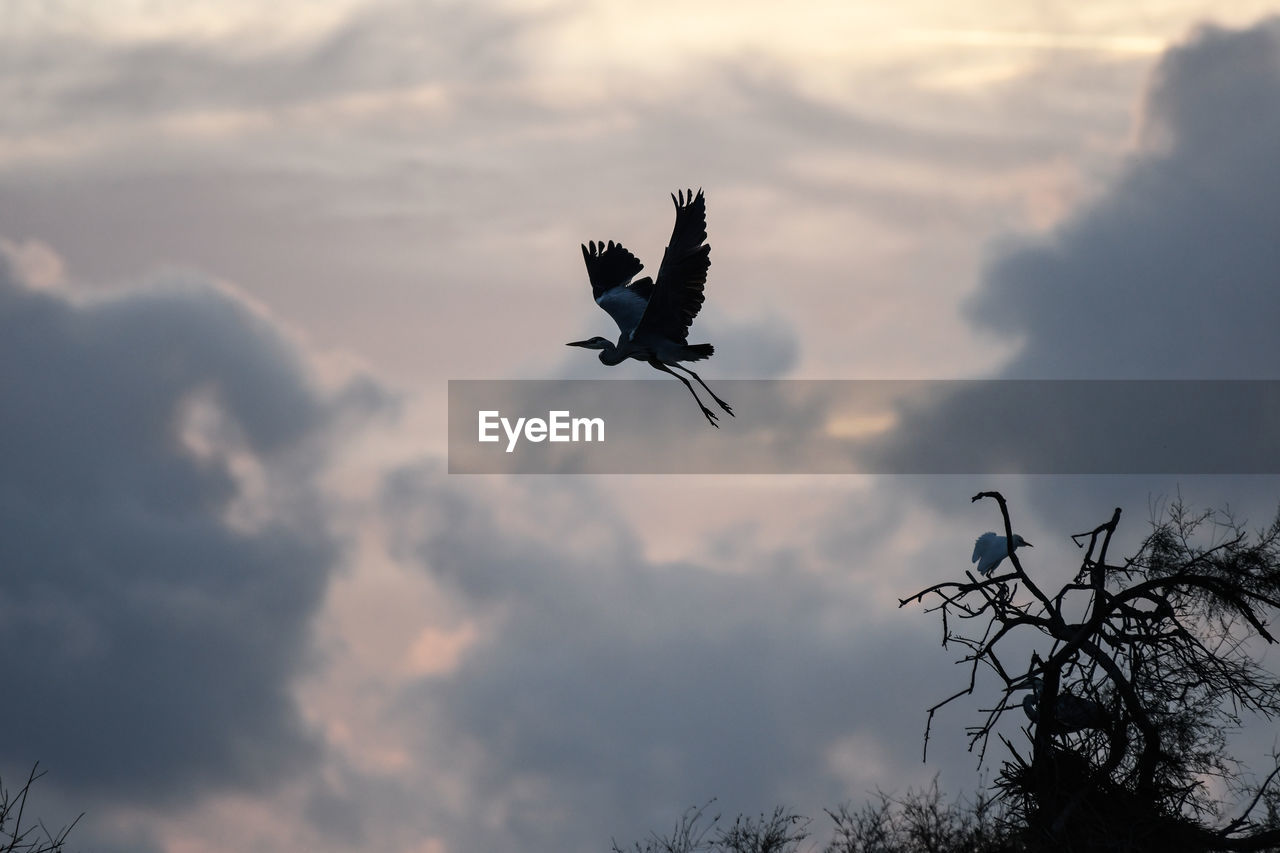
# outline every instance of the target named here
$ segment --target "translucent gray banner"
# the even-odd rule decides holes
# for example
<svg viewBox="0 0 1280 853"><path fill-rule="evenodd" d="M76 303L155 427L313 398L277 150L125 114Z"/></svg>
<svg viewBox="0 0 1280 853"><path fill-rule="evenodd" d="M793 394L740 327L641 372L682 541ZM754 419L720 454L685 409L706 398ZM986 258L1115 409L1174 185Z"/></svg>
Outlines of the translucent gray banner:
<svg viewBox="0 0 1280 853"><path fill-rule="evenodd" d="M1280 381L1184 380L1136 381L1006 380L850 381L764 380L711 381L714 390L733 407L736 418L721 412L718 430L708 423L686 389L674 380L593 380L535 381L453 380L449 382L449 473L695 474L1280 474Z"/></svg>

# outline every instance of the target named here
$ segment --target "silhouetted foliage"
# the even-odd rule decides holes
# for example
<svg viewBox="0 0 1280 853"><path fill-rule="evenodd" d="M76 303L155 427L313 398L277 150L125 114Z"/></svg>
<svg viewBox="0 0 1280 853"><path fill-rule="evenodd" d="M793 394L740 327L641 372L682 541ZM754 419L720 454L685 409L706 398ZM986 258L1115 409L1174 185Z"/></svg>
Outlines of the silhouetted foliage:
<svg viewBox="0 0 1280 853"><path fill-rule="evenodd" d="M1228 513L1191 513L1178 501L1158 520L1134 556L1118 564L1106 559L1122 510L1094 529L1072 538L1086 551L1077 574L1059 589L1045 592L1024 570L1016 553L1010 553L1008 568L988 578L936 584L900 602L932 601L943 622L943 646L959 645L969 666L969 685L927 710L926 748L935 712L955 699L975 692L979 669L988 668L1001 681L1001 693L980 724L969 729L970 747L984 754L999 719L1014 708L1033 720L1023 750L1001 735L1009 753L997 782L1012 819L1027 827L1023 842L1028 849L1079 850L1262 850L1280 845L1276 785L1280 764L1254 790L1243 790L1239 763L1227 752L1227 733L1240 726L1244 713L1271 719L1280 714L1280 681L1257 661L1259 645L1276 642L1267 629L1268 616L1280 607L1280 519L1251 537ZM1001 657L1010 636L1029 633L1047 647L1021 669ZM1247 803L1236 818L1226 821L1224 799L1206 783L1215 776ZM1013 536L1007 506L999 492L975 495L998 501L1008 538ZM1032 690L1021 703L1013 702L1014 693Z"/></svg>
<svg viewBox="0 0 1280 853"><path fill-rule="evenodd" d="M1017 831L1002 819L992 798L980 794L973 802L944 800L935 781L927 790L909 792L901 798L882 793L856 810L847 804L826 813L835 826L830 840L821 850L825 853L1001 853L1017 849L1011 840ZM629 849L613 844L613 853L800 853L802 843L811 837L809 820L781 808L755 819L739 816L731 827L717 829L720 816L707 817L706 806L686 811L668 836L653 835ZM803 850L816 850L820 848L806 846Z"/></svg>
<svg viewBox="0 0 1280 853"><path fill-rule="evenodd" d="M79 818L56 833L52 832L40 821L31 822L25 812L33 783L45 774L37 771L38 763L32 769L23 786L15 792L11 792L0 783L0 853L60 853L64 848L65 840Z"/></svg>
<svg viewBox="0 0 1280 853"><path fill-rule="evenodd" d="M903 798L894 798L882 792L854 812L846 805L827 813L835 824L835 835L823 853L982 853L997 853L1016 849L1017 828L1010 825L994 800L980 793L973 802L944 800L935 780L925 791L910 792Z"/></svg>
<svg viewBox="0 0 1280 853"><path fill-rule="evenodd" d="M706 810L709 805L698 808L692 808L686 811L668 836L651 835L647 841L634 843L633 853L750 853L796 853L800 843L809 837L807 819L778 807L770 816L760 815L758 819L739 815L731 827L718 827L720 816L707 817ZM630 853L613 842L612 853Z"/></svg>

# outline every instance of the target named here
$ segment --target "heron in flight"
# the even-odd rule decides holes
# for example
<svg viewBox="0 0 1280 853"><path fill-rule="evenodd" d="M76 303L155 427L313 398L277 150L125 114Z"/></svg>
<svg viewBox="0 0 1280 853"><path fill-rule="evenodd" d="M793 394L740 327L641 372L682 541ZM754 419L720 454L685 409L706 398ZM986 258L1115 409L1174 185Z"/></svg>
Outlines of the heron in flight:
<svg viewBox="0 0 1280 853"><path fill-rule="evenodd" d="M1031 543L1027 542L1019 534L1013 534L1013 548L1008 548L1006 537L1000 536L993 532L986 532L977 538L971 561L978 564L977 572L984 576L989 576L1011 551L1023 546L1033 547Z"/></svg>
<svg viewBox="0 0 1280 853"><path fill-rule="evenodd" d="M1108 729L1110 725L1110 716L1102 704L1094 700L1077 696L1070 693L1062 692L1056 697L1053 730L1055 734L1063 734L1088 729ZM1032 679L1031 684L1017 689L1029 689L1033 692L1024 698L1022 705L1027 717L1034 723L1039 723L1039 707L1044 685L1043 680L1037 677Z"/></svg>
<svg viewBox="0 0 1280 853"><path fill-rule="evenodd" d="M725 412L733 416L731 406L714 394L697 373L679 363L707 359L715 352L712 344L687 344L688 331L704 300L704 290L709 264L704 195L700 188L695 197L692 190L671 195L676 209L675 225L655 281L647 277L632 281L644 265L619 243L592 241L581 248L596 303L614 319L621 332L616 344L599 336L566 345L601 350L599 360L610 367L633 357L681 380L693 395L709 423L718 428L717 415L703 403L689 381L672 367L690 374Z"/></svg>

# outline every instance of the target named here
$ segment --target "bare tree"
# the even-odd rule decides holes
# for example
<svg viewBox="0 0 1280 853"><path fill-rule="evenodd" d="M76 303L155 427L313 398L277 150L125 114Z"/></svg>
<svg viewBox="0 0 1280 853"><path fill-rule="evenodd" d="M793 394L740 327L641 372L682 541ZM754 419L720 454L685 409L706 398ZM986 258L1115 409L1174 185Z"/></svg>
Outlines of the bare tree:
<svg viewBox="0 0 1280 853"><path fill-rule="evenodd" d="M63 850L66 838L79 819L55 833L51 831L40 821L24 823L29 795L34 782L44 775L38 768L38 762L32 768L23 786L14 793L0 784L0 853L59 853Z"/></svg>
<svg viewBox="0 0 1280 853"><path fill-rule="evenodd" d="M1109 521L1072 538L1085 552L1075 577L1058 589L1041 589L1011 549L1004 572L934 585L900 601L900 606L930 601L927 611L941 614L944 647L959 646L968 665L968 685L927 710L925 749L936 711L977 689L980 669L993 672L1001 689L996 702L969 732L969 745L983 755L994 732L1010 750L998 783L1027 826L1027 846L1067 850L1259 850L1280 846L1276 786L1280 765L1248 791L1238 783L1240 766L1227 751L1227 735L1250 713L1270 720L1280 713L1280 681L1257 661L1260 646L1275 642L1266 621L1280 606L1280 518L1252 536L1227 513L1192 514L1178 501L1158 520L1133 558L1109 563L1108 552L1122 512L1117 507ZM1022 711L1031 722L1029 755L1023 755L995 726L1009 710ZM1013 638L1028 636L1042 646L1027 663L1013 665ZM999 492L982 492L972 499L995 499L1003 519L1006 543L1014 540L1007 504ZM1234 819L1225 817L1225 787L1245 804Z"/></svg>

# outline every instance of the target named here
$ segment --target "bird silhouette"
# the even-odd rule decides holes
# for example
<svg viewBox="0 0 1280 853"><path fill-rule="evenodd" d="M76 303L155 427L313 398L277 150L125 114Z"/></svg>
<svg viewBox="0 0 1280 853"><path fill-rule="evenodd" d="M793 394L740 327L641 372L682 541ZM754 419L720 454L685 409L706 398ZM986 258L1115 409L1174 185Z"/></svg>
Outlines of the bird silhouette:
<svg viewBox="0 0 1280 853"><path fill-rule="evenodd" d="M1060 692L1056 698L1053 728L1053 733L1069 733L1086 729L1107 729L1110 725L1110 716L1102 704L1094 700L1080 697L1070 693ZM1039 723L1039 707L1044 685L1043 680L1037 677L1032 679L1031 685L1019 689L1029 689L1033 692L1024 698L1022 705L1027 717L1034 723Z"/></svg>
<svg viewBox="0 0 1280 853"><path fill-rule="evenodd" d="M977 571L984 576L989 576L999 564L1009 553L1006 538L990 531L983 534L976 539L973 554L971 561L978 564ZM1013 535L1013 549L1023 546L1033 547L1031 543L1027 542L1018 534Z"/></svg>
<svg viewBox="0 0 1280 853"><path fill-rule="evenodd" d="M675 225L655 281L647 277L632 281L644 265L618 242L592 241L581 248L596 303L614 319L621 333L616 343L598 336L566 345L601 350L599 360L610 367L630 358L646 362L655 369L676 376L689 389L709 423L718 428L717 415L703 403L689 381L672 367L690 374L723 410L734 417L731 407L712 392L697 373L679 363L707 359L715 352L711 343L687 344L688 329L704 303L704 289L710 262L706 228L705 201L701 188L696 195L690 190L671 195L676 209Z"/></svg>

